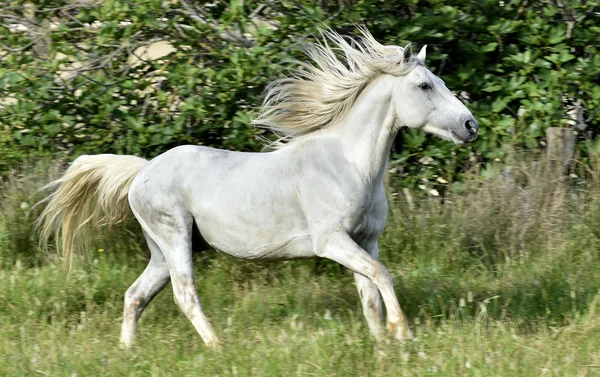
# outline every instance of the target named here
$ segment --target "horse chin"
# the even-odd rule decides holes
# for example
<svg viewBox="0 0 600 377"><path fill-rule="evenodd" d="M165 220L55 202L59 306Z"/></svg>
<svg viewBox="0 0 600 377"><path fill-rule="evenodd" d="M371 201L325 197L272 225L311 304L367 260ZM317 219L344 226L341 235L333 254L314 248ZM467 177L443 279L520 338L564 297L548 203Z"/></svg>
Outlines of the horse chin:
<svg viewBox="0 0 600 377"><path fill-rule="evenodd" d="M461 145L466 143L466 141L461 138L454 132L450 130L448 130L448 132L450 136L450 140L454 142L457 145Z"/></svg>
<svg viewBox="0 0 600 377"><path fill-rule="evenodd" d="M421 129L424 131L431 134L435 135L444 140L451 141L458 145L464 144L465 142L461 137L454 132L449 129L443 129L427 124Z"/></svg>

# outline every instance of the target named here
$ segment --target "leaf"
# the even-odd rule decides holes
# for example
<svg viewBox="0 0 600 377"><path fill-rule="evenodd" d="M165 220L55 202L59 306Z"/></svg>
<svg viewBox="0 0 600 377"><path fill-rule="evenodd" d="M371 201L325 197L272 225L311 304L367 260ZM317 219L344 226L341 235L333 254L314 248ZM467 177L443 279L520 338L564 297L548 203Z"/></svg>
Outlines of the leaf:
<svg viewBox="0 0 600 377"><path fill-rule="evenodd" d="M141 118L137 118L132 116L127 115L125 119L128 126L132 128L132 129L136 131L141 132L144 130L143 121Z"/></svg>
<svg viewBox="0 0 600 377"><path fill-rule="evenodd" d="M561 52L559 59L560 62L564 63L574 59L575 57L576 56L567 52Z"/></svg>
<svg viewBox="0 0 600 377"><path fill-rule="evenodd" d="M489 92L495 92L500 90L504 87L503 86L499 84L496 84L489 86L482 89L482 91Z"/></svg>
<svg viewBox="0 0 600 377"><path fill-rule="evenodd" d="M495 131L499 131L501 130L503 131L513 127L515 123L515 119L511 117L505 117L497 123L497 124L494 128Z"/></svg>
<svg viewBox="0 0 600 377"><path fill-rule="evenodd" d="M492 104L492 112L497 113L501 112L507 105L509 101L510 100L506 97L500 97L502 98L497 98Z"/></svg>
<svg viewBox="0 0 600 377"><path fill-rule="evenodd" d="M482 48L481 50L484 52L490 52L496 50L498 43L494 42L490 43L489 43L483 47Z"/></svg>
<svg viewBox="0 0 600 377"><path fill-rule="evenodd" d="M551 44L557 44L563 41L566 37L566 27L563 23L559 25L551 28L550 31L548 38L548 42Z"/></svg>

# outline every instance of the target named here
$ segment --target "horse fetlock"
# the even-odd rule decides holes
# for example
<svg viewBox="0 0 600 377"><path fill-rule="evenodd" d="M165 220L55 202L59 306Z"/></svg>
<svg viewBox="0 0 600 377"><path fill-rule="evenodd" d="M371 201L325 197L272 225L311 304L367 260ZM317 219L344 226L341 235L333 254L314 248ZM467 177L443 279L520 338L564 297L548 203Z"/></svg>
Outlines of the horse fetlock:
<svg viewBox="0 0 600 377"><path fill-rule="evenodd" d="M220 342L218 338L215 337L207 341L205 341L206 346L211 350L215 351L219 351L222 350L222 347Z"/></svg>
<svg viewBox="0 0 600 377"><path fill-rule="evenodd" d="M408 325L406 319L400 320L387 320L387 329L396 340L408 340L413 339L413 334Z"/></svg>
<svg viewBox="0 0 600 377"><path fill-rule="evenodd" d="M380 326L374 326L368 330L373 337L378 342L384 341L386 339L386 335L385 330L383 326L379 325Z"/></svg>
<svg viewBox="0 0 600 377"><path fill-rule="evenodd" d="M127 350L125 349L130 349L134 343L134 335L130 332L126 330L124 330L121 335L119 342L119 347L122 349Z"/></svg>

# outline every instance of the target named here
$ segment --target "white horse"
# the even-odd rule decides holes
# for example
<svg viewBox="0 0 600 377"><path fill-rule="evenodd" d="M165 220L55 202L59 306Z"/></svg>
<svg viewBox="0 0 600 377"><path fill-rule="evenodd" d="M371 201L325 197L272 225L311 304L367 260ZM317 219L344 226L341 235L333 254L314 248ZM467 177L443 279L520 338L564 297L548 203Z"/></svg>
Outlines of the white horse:
<svg viewBox="0 0 600 377"><path fill-rule="evenodd" d="M255 123L269 128L282 135L277 150L266 153L242 153L197 146L181 146L168 151L150 161L133 156L107 155L83 156L76 159L61 178L51 184L57 189L46 199L48 203L40 218L41 238L45 242L54 234L70 262L74 251L83 247L94 227L114 225L124 220L131 211L140 223L151 253L150 263L125 294L120 343L127 348L133 343L140 315L151 299L171 280L176 302L209 347L217 347L220 341L202 309L195 285L192 257L192 233L198 234L203 246L240 258L258 260L283 260L317 257L328 258L352 270L370 332L379 338L384 334L382 299L387 311L387 329L397 340L408 339L413 336L395 293L390 273L378 260L378 239L386 224L388 209L384 188L385 167L392 141L401 127L423 130L459 144L476 139L479 126L470 112L446 87L444 83L424 66L425 46L416 57L407 48L380 45L364 28L361 37L349 40L332 31L324 31L324 42L308 46L307 53L313 64L300 63L292 76L276 81L269 87L264 105Z"/></svg>

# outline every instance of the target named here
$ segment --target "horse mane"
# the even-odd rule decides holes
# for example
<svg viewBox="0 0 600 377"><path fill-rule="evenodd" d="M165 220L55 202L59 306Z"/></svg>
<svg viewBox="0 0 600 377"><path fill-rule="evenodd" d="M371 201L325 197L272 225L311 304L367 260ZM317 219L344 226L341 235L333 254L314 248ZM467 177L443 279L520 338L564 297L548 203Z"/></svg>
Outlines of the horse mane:
<svg viewBox="0 0 600 377"><path fill-rule="evenodd" d="M340 121L345 117L354 104L363 89L376 78L383 74L398 76L406 75L422 62L412 54L410 44L404 48L397 46L385 46L376 41L365 27L357 27L362 35L357 38L344 37L332 30L320 30L322 40L318 43L312 43L305 47L305 52L313 64L293 60L296 65L290 76L276 80L267 87L265 100L257 117L251 122L256 126L269 129L280 137L272 146L281 147L296 138Z"/></svg>

